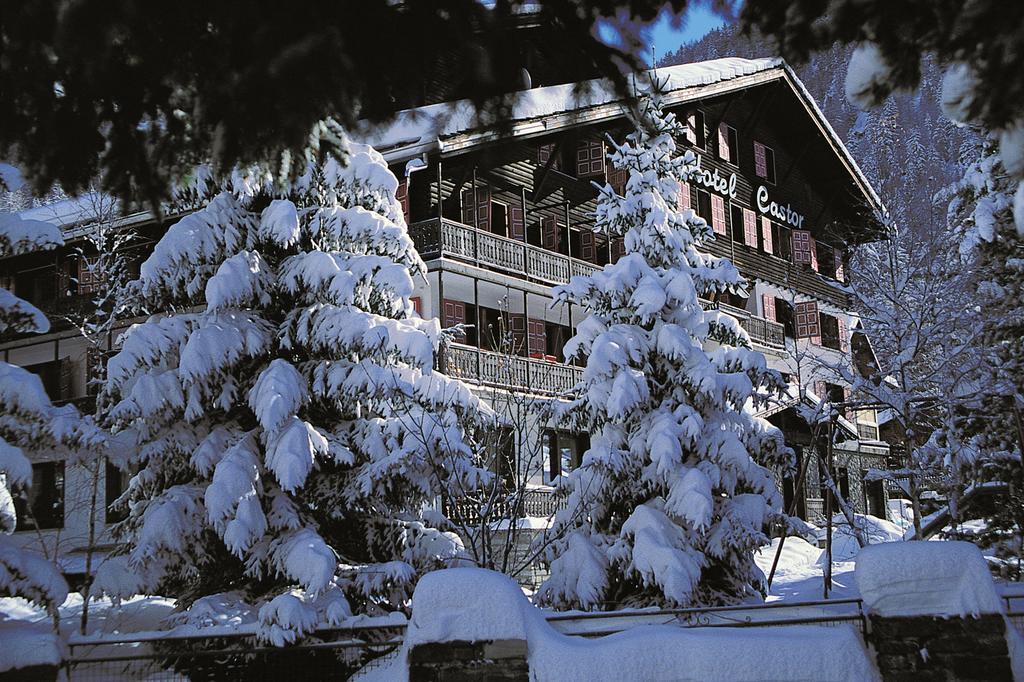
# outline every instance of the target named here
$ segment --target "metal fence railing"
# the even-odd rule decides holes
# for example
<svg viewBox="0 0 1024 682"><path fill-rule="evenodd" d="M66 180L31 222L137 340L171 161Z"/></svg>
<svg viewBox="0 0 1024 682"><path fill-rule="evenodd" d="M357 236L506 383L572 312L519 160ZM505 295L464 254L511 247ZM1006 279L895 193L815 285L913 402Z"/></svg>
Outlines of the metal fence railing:
<svg viewBox="0 0 1024 682"><path fill-rule="evenodd" d="M177 636L152 633L147 637L78 637L71 640L66 672L72 682L143 679L156 681L199 680L340 680L390 665L402 646L404 631L403 624L318 632L296 646L272 647L259 642L252 634L233 634L210 636ZM855 627L866 637L869 626L862 600L853 598L802 602L775 602L759 605L623 611L546 613L545 618L555 630L566 635L593 638L612 634L642 625L673 625L685 628L822 626L827 627ZM1024 595L1003 594L1007 617L1018 630L1024 633Z"/></svg>

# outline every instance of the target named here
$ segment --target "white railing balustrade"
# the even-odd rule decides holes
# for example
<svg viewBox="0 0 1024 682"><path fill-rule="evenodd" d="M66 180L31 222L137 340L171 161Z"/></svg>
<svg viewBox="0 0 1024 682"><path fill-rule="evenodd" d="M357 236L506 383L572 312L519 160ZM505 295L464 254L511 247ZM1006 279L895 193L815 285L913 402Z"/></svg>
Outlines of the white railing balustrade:
<svg viewBox="0 0 1024 682"><path fill-rule="evenodd" d="M547 394L562 394L571 391L581 378L582 369L567 365L478 349L460 344L450 344L439 363L439 369L451 376L473 383L501 388L514 389Z"/></svg>

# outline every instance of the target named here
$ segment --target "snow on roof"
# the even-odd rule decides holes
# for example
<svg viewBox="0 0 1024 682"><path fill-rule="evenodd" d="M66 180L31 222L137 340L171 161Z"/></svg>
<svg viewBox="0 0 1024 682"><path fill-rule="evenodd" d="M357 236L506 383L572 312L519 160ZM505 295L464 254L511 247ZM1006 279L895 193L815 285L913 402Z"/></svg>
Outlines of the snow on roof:
<svg viewBox="0 0 1024 682"><path fill-rule="evenodd" d="M400 111L393 121L375 129L367 128L359 139L382 151L413 148L488 127L488 121L480 121L471 100L461 100ZM623 98L608 79L597 79L578 83L540 87L520 92L507 119L512 122L524 122L560 114L582 112L602 105L623 103ZM649 83L652 76L663 82L665 94L709 85L778 68L785 63L779 58L744 59L738 58L724 58L714 60L660 68L637 75L638 84ZM622 110L615 110L614 115L622 114Z"/></svg>

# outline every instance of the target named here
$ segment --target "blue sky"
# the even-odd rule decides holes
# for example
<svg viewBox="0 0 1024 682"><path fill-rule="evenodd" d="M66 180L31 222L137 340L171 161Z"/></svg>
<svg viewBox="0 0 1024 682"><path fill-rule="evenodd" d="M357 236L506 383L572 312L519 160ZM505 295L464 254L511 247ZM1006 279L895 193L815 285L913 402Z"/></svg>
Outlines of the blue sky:
<svg viewBox="0 0 1024 682"><path fill-rule="evenodd" d="M658 21L654 24L650 37L654 45L656 55L658 59L674 51L683 44L697 40L710 31L723 25L724 21L722 17L715 14L704 4L691 3L687 10L681 18L681 25L672 26L672 14L667 11L663 12Z"/></svg>
<svg viewBox="0 0 1024 682"><path fill-rule="evenodd" d="M656 58L660 59L679 48L683 44L697 40L710 31L725 24L725 19L711 11L708 0L690 0L687 9L678 20L667 7L650 26L636 25L627 13L598 23L598 33L605 42L623 48L628 48L626 35L634 35L639 31L644 34L643 60L650 63L653 49ZM734 1L733 8L739 4Z"/></svg>

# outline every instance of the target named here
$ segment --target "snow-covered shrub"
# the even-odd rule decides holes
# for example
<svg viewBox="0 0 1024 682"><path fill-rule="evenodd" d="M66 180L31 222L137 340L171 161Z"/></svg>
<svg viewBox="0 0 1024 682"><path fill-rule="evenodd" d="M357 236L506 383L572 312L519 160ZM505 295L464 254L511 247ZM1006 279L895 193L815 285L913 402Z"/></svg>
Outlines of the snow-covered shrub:
<svg viewBox="0 0 1024 682"><path fill-rule="evenodd" d="M491 415L464 385L431 370L441 336L438 322L412 315L413 278L426 270L409 237L395 193L397 181L374 149L354 144L346 162L329 157L283 188L258 170L236 171L221 184L201 173L182 200L205 206L171 226L131 287L137 304L156 314L124 334L119 353L111 359L100 404L113 430L135 430L139 445L127 497L130 513L120 530L130 544L126 557L110 565L135 576L132 580L100 581L109 594L123 581L130 592L140 587L191 600L229 590L243 590L267 626L264 635L281 644L307 632L318 611L315 602L327 594L344 594L344 608L332 606L330 614L403 609L418 576L449 561L449 552L432 551L438 531L422 522L426 507L443 491L471 490L485 474L475 467L469 429L486 425Z"/></svg>
<svg viewBox="0 0 1024 682"><path fill-rule="evenodd" d="M762 579L752 553L766 541L765 525L778 518L781 502L768 467L790 465L791 456L779 431L750 411L765 392L781 390L781 376L767 369L762 355L750 349L748 337L733 317L703 309L698 297L742 290L744 282L731 262L701 253L700 245L714 237L711 228L690 209L678 209L679 185L698 169L694 154L676 155L674 136L680 134L678 123L653 100L644 103L642 117L624 145L616 145L610 157L615 167L630 172L623 197L605 187L598 202L596 229L624 239L626 253L618 262L589 277L576 277L555 292L559 300L581 306L590 314L567 345L565 354L586 360L581 394L561 415L569 426L592 432L592 445L567 481L568 507L556 514L554 532L560 537L546 551L552 574L539 590L540 601L561 608L624 604L679 605L737 600L757 594Z"/></svg>

